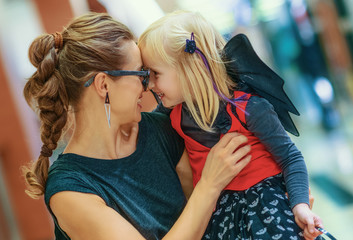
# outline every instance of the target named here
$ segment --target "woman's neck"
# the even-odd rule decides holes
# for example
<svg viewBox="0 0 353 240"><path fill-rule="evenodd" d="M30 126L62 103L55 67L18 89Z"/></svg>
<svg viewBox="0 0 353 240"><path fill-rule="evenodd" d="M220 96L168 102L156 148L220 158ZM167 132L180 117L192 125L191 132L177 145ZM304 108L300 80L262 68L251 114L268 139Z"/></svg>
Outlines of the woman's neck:
<svg viewBox="0 0 353 240"><path fill-rule="evenodd" d="M136 149L138 134L138 123L134 122L122 125L113 125L109 128L105 118L97 121L87 121L80 121L79 117L75 122L75 126L73 134L64 152L65 153L74 153L85 156L102 159L119 159L131 155Z"/></svg>

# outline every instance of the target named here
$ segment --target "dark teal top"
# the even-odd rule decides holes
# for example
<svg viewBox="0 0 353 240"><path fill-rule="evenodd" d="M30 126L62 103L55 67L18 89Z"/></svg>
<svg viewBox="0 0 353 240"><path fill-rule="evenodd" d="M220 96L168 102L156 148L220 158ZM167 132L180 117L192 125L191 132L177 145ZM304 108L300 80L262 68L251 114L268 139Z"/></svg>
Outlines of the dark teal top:
<svg viewBox="0 0 353 240"><path fill-rule="evenodd" d="M69 153L60 155L50 168L45 193L45 202L54 219L56 239L70 239L59 227L56 220L49 207L49 199L56 193L63 191L72 191L95 194L101 197L109 207L113 208L132 224L147 239L161 239L170 229L181 213L186 202L175 168L184 150L184 143L171 126L168 116L158 113L142 113L142 119L139 125L139 134L136 151L129 156L121 159L108 160L96 159Z"/></svg>

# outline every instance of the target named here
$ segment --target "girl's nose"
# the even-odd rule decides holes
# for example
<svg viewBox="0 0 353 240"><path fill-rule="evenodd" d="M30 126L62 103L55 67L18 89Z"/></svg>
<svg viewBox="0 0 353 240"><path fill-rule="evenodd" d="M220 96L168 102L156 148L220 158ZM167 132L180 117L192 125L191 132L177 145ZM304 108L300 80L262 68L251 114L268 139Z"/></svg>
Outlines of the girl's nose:
<svg viewBox="0 0 353 240"><path fill-rule="evenodd" d="M154 80L152 79L150 79L148 86L148 90L153 90L153 89L155 86Z"/></svg>

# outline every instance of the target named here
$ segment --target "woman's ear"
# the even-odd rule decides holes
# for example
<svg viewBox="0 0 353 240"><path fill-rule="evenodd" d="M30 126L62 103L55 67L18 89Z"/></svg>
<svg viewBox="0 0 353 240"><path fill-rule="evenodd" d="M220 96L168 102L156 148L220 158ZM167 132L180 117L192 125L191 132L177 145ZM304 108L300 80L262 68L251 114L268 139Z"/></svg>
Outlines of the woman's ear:
<svg viewBox="0 0 353 240"><path fill-rule="evenodd" d="M109 86L109 79L106 74L105 74L101 72L96 75L93 83L96 90L99 95L100 96L104 98L105 97L107 92L108 92Z"/></svg>

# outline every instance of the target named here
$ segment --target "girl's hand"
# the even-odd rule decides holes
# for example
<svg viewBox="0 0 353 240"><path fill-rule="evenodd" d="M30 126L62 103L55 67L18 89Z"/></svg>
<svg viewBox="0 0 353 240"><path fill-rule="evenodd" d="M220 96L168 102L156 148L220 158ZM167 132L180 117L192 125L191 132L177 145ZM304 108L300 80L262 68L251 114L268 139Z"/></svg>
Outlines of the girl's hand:
<svg viewBox="0 0 353 240"><path fill-rule="evenodd" d="M294 217L295 215L295 220L299 227L303 229L304 231L304 236L306 240L313 240L318 236L322 233L315 228L315 227L319 227L323 228L323 225L321 220L319 216L315 215L310 209L308 205L304 203L301 203L296 205L293 209Z"/></svg>
<svg viewBox="0 0 353 240"><path fill-rule="evenodd" d="M203 169L202 174L200 181L205 181L208 186L213 189L220 193L237 174L250 162L251 156L247 155L251 149L249 145L238 147L247 142L247 138L239 133L234 132L225 134L221 139L210 151L207 158L205 165Z"/></svg>

